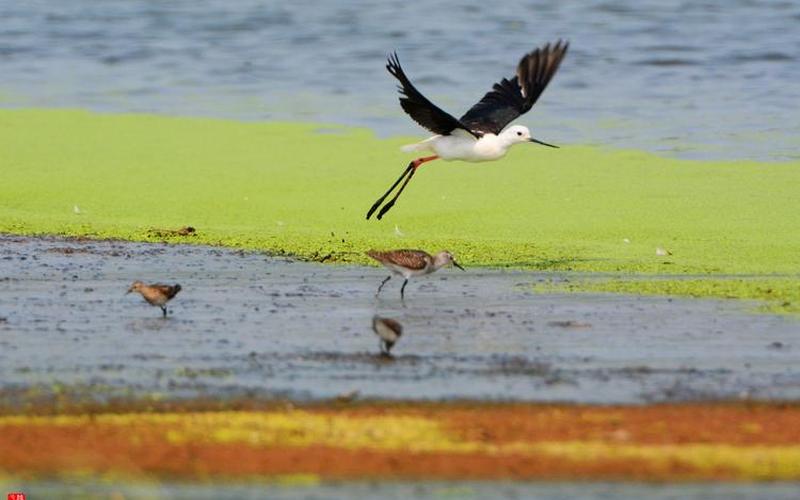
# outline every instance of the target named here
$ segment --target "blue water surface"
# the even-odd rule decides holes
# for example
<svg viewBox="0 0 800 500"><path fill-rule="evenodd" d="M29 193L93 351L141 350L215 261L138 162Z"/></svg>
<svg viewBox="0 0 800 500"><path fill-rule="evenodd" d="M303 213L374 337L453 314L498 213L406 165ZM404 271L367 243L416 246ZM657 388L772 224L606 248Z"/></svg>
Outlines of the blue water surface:
<svg viewBox="0 0 800 500"><path fill-rule="evenodd" d="M510 2L460 1L312 1L300 2L181 0L30 1L0 0L0 107L78 107L104 111L210 116L247 120L321 121L369 127L380 135L426 135L397 105L394 82L384 68L386 54L396 49L409 74L423 92L453 114L460 115L501 77L511 76L521 55L539 45L564 37L571 41L570 53L554 81L532 113L519 119L541 139L560 144L595 144L616 148L640 148L676 157L773 160L800 159L800 2L743 0L716 1L622 0L567 2L529 0Z"/></svg>

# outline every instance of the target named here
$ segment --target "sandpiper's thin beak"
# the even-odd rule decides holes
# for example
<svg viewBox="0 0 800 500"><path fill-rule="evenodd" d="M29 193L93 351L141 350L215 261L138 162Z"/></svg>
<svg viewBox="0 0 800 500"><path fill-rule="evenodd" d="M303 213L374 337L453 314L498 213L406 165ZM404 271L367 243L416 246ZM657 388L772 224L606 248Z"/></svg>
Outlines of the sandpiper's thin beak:
<svg viewBox="0 0 800 500"><path fill-rule="evenodd" d="M133 290L132 286L131 288L130 288L126 291L126 295L132 292Z"/></svg>
<svg viewBox="0 0 800 500"><path fill-rule="evenodd" d="M465 269L459 264L455 261L453 260L452 262L454 266L458 268L463 271L465 271Z"/></svg>
<svg viewBox="0 0 800 500"><path fill-rule="evenodd" d="M559 146L554 145L546 143L542 141L532 138L530 138L529 141L535 143L550 147L555 148L559 148Z"/></svg>

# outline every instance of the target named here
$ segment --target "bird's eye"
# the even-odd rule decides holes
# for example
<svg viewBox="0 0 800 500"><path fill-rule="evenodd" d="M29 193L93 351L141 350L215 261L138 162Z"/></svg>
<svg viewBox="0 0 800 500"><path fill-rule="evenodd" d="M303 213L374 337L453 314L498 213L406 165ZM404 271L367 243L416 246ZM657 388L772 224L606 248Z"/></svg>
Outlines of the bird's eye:
<svg viewBox="0 0 800 500"><path fill-rule="evenodd" d="M518 136L522 136L523 135L521 131L518 131L517 134Z"/></svg>

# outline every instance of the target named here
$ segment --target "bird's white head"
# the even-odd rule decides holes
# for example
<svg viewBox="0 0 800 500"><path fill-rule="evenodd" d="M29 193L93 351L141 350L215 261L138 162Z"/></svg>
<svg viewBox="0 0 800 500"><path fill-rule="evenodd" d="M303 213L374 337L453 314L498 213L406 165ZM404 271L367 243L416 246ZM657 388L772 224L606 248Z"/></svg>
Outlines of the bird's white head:
<svg viewBox="0 0 800 500"><path fill-rule="evenodd" d="M452 265L462 270L463 272L464 268L457 263L453 255L448 251L441 251L434 256L434 265L437 269L445 266Z"/></svg>
<svg viewBox="0 0 800 500"><path fill-rule="evenodd" d="M532 137L530 131L527 127L520 125L513 125L500 133L499 137L510 146L518 143L531 142L551 147L557 148L557 146L540 141Z"/></svg>

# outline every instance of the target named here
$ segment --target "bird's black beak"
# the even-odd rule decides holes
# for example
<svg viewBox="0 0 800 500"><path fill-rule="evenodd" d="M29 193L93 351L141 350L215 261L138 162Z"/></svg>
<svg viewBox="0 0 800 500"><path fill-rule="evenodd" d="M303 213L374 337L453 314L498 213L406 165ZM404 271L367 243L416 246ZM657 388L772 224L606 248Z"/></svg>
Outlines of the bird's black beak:
<svg viewBox="0 0 800 500"><path fill-rule="evenodd" d="M559 148L559 146L554 145L546 143L542 141L532 138L530 138L529 141L535 143L550 147L555 148Z"/></svg>
<svg viewBox="0 0 800 500"><path fill-rule="evenodd" d="M452 262L453 265L463 271L465 271L465 269L454 260Z"/></svg>

